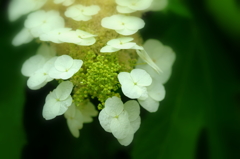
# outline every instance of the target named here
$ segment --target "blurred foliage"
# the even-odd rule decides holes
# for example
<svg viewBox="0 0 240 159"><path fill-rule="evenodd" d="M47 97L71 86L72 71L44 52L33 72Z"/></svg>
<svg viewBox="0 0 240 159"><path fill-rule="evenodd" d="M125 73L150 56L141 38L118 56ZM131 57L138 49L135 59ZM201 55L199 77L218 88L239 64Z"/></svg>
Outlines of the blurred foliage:
<svg viewBox="0 0 240 159"><path fill-rule="evenodd" d="M135 136L133 143L127 147L121 146L113 136L102 129L97 119L93 123L84 125L79 139L73 138L68 129L65 120L62 116L50 121L46 121L40 116L46 95L55 88L50 84L38 91L31 91L25 87L26 79L21 75L20 71L23 61L35 53L37 45L33 43L15 48L11 46L11 40L22 27L24 18L14 23L9 23L6 17L6 1L1 1L1 41L2 55L0 59L1 79L0 121L2 126L0 132L0 158L14 159L19 158L42 158L46 159L65 158L73 159L80 158L130 158L143 159L147 158L156 159L236 159L240 158L240 107L239 58L240 48L238 43L240 27L236 27L240 17L237 13L227 12L225 17L221 16L221 8L231 2L227 0L212 1L170 0L169 8L162 12L147 13L143 16L147 26L142 31L143 39L155 38L172 47L178 56L173 68L173 74L166 86L167 94L157 113L149 113L142 109L141 115L142 119L142 124ZM239 11L239 5L234 4L232 7ZM221 29L226 21L228 21L228 27ZM228 35L235 32L234 37Z"/></svg>

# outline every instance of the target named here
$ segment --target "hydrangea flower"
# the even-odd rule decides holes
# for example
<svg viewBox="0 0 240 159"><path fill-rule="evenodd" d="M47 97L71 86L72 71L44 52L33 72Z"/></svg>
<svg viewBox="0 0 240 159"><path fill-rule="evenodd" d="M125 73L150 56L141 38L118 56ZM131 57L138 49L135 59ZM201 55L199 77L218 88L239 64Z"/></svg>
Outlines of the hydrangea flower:
<svg viewBox="0 0 240 159"><path fill-rule="evenodd" d="M74 0L54 0L54 3L57 4L61 4L65 6L70 6L71 5L76 1Z"/></svg>
<svg viewBox="0 0 240 159"><path fill-rule="evenodd" d="M54 66L50 69L49 74L50 77L57 79L63 79L65 80L71 78L81 67L83 63L83 61L81 60L71 59L73 58L67 55L61 55L63 56L59 56L54 63Z"/></svg>
<svg viewBox="0 0 240 159"><path fill-rule="evenodd" d="M91 17L96 14L100 11L100 7L97 5L85 6L78 4L79 5L74 5L68 8L67 9L65 13L65 16L74 19L72 20L81 21L87 21L93 18Z"/></svg>
<svg viewBox="0 0 240 159"><path fill-rule="evenodd" d="M30 30L31 34L35 37L39 37L41 34L46 33L52 30L59 28L63 28L65 24L64 21L64 20L60 15L58 11L50 10L52 11L47 11L47 12L43 10L39 10L39 11L34 12L28 15L28 16L24 24L26 28Z"/></svg>
<svg viewBox="0 0 240 159"><path fill-rule="evenodd" d="M131 13L137 11L144 10L150 7L151 4L153 0L115 0L118 5L117 6L117 11L120 13Z"/></svg>
<svg viewBox="0 0 240 159"><path fill-rule="evenodd" d="M45 44L42 44L39 48L36 55L33 56L26 60L23 65L21 71L23 75L29 77L27 84L30 89L34 90L38 89L42 87L48 82L49 82L54 79L50 77L49 77L48 73L50 69L51 69L56 58L54 57L56 53L54 49Z"/></svg>
<svg viewBox="0 0 240 159"><path fill-rule="evenodd" d="M64 116L67 120L67 124L69 129L71 133L74 137L78 138L80 134L79 132L80 128L81 130L83 126L83 116L80 110L76 107L74 103L72 103L72 104L67 110L64 114Z"/></svg>
<svg viewBox="0 0 240 159"><path fill-rule="evenodd" d="M160 74L156 72L153 68L148 65L137 65L137 68L143 69L147 71L151 76L154 79L159 82L163 84L167 82L171 74L172 66L175 60L176 56L172 49L169 47L168 46L164 46L160 41L152 39L150 39L146 41L143 46L145 50L149 53L149 55L154 62L162 71ZM138 63L142 63L144 62L141 58L140 60L139 58Z"/></svg>
<svg viewBox="0 0 240 159"><path fill-rule="evenodd" d="M85 31L77 29L76 31L67 31L61 34L63 35L59 36L59 40L64 42L71 43L79 45L86 46L93 45L96 41L96 39L94 37L97 35L94 35Z"/></svg>
<svg viewBox="0 0 240 159"><path fill-rule="evenodd" d="M152 79L148 73L144 70L140 69L133 69L130 73L126 72L122 72L118 74L118 79L121 85L122 91L124 94L126 96L132 99L145 99L148 97L147 92L147 88L145 87L151 85L152 81Z"/></svg>
<svg viewBox="0 0 240 159"><path fill-rule="evenodd" d="M54 57L52 58L46 62L43 66L33 73L29 78L27 82L27 85L30 89L35 90L40 88L44 86L49 82L53 80L53 78L49 76L49 71L53 66L54 62L55 62L57 57Z"/></svg>
<svg viewBox="0 0 240 159"><path fill-rule="evenodd" d="M163 100L165 96L165 89L163 85L157 81L153 80L152 84L151 85L147 87L148 97L146 99L142 100L143 99L138 99L138 101L143 108L150 112L155 112L157 111L159 106L159 102Z"/></svg>
<svg viewBox="0 0 240 159"><path fill-rule="evenodd" d="M14 20L23 15L29 13L24 23L24 27L15 37L12 42L14 46L28 43L35 38L37 42L41 44L36 54L24 62L21 70L23 75L29 77L27 81L27 85L31 90L39 89L54 79L60 83L54 90L47 95L43 109L42 114L45 119L49 120L64 114L71 134L75 137L79 137L80 133L79 130L83 128L83 124L92 122L95 116L99 115L98 118L103 129L113 134L120 144L125 146L129 145L132 141L136 132L139 128L141 123L140 112L140 105L149 112L156 112L159 107L159 102L163 100L165 96L165 89L162 84L166 82L171 73L171 68L175 59L175 55L170 48L163 45L160 42L152 40L148 41L143 45L142 38L138 31L144 27L145 23L141 18L142 14L147 10L159 10L167 0L111 0L105 1L97 0L93 1L89 0L53 0L49 1L45 0L12 0L9 7L10 19ZM127 100L123 105L122 99Z"/></svg>
<svg viewBox="0 0 240 159"><path fill-rule="evenodd" d="M62 43L66 41L61 41L65 39L64 37L66 37L63 35L70 33L72 29L70 28L58 28L40 35L40 40L45 41L50 41L54 43Z"/></svg>
<svg viewBox="0 0 240 159"><path fill-rule="evenodd" d="M122 102L118 97L111 97L113 98L108 98L105 103L105 108L100 112L99 116L99 120L101 125L104 129L105 131L110 132L114 135L114 137L118 139L120 143L126 146L126 145L130 144L133 138L133 134L136 132L140 125L140 117L139 119L140 109L138 103L135 101L129 101L124 104Z"/></svg>
<svg viewBox="0 0 240 159"><path fill-rule="evenodd" d="M63 114L67 111L68 107L72 104L72 98L70 94L71 94L73 87L73 86L72 82L68 81L63 81L65 82L60 83L57 88L48 94L46 98L45 103L43 107L43 111L42 114L45 119L48 120L55 118L55 117Z"/></svg>
<svg viewBox="0 0 240 159"><path fill-rule="evenodd" d="M132 37L120 37L122 38L113 39L107 42L107 45L102 48L101 48L100 52L104 53L108 52L107 53L119 51L121 49L141 49L143 48L139 46L135 43L130 41L134 40L133 39Z"/></svg>
<svg viewBox="0 0 240 159"><path fill-rule="evenodd" d="M118 33L122 35L131 35L137 32L138 30L143 28L145 24L143 20L137 17L132 16L128 16L119 14L117 15L111 15L113 16L103 18L101 22L101 25L106 28L115 30Z"/></svg>

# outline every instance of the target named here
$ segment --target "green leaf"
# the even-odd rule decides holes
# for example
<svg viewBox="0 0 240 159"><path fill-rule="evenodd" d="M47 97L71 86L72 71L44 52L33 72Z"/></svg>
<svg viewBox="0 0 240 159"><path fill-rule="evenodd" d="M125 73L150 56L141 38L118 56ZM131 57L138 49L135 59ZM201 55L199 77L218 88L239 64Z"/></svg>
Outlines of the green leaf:
<svg viewBox="0 0 240 159"><path fill-rule="evenodd" d="M191 6L198 14L195 15L194 20L187 20L171 14L169 14L165 17L158 13L152 15L151 19L146 19L148 27L143 33L145 39L154 37L173 48L177 55L176 62L173 67L173 73L171 79L166 85L166 90L167 94L158 111L152 114L148 113L142 120L141 126L135 137L132 154L133 158L139 159L143 158L160 159L176 159L181 158L185 159L202 158L224 159L229 158L240 158L237 149L239 150L240 138L236 135L240 133L240 113L233 98L239 90L239 82L236 81L230 60L228 55L229 47L224 47L225 41L221 41L219 33L209 26L210 21L206 20L206 15L200 12L201 8L198 10Z"/></svg>
<svg viewBox="0 0 240 159"><path fill-rule="evenodd" d="M11 43L12 36L11 32L3 31L7 28L12 28L7 21L3 18L1 18L2 22L1 23L1 35L0 48L2 49L1 54L0 62L1 74L1 85L0 94L1 98L0 103L0 123L1 127L0 134L0 150L1 148L0 158L4 158L15 159L20 158L22 149L23 146L26 142L23 125L23 117L24 95L25 81L23 76L21 75L20 70L22 63L22 57L24 57L20 51L27 51L22 48L18 50L14 49Z"/></svg>

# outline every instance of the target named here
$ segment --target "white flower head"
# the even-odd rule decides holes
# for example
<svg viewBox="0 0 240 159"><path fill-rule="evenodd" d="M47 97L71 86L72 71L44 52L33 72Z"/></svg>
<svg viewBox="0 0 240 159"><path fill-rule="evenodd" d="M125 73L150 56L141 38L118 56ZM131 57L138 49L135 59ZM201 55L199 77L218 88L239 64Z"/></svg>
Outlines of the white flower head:
<svg viewBox="0 0 240 159"><path fill-rule="evenodd" d="M100 10L100 7L97 5L85 6L78 4L79 5L74 5L68 8L67 9L65 13L65 16L71 18L76 21L87 21L93 18L92 17L92 16L97 14Z"/></svg>
<svg viewBox="0 0 240 159"><path fill-rule="evenodd" d="M60 15L58 11L51 10L47 12L43 10L39 10L37 11L32 13L28 15L27 19L26 19L24 24L26 28L30 30L31 34L35 37L39 37L40 35L48 32L55 29L59 28L63 28L65 24L64 20Z"/></svg>
<svg viewBox="0 0 240 159"><path fill-rule="evenodd" d="M57 4L61 4L65 6L70 6L71 5L76 1L74 0L54 0L54 3Z"/></svg>
<svg viewBox="0 0 240 159"><path fill-rule="evenodd" d="M55 90L54 90L47 95L43 109L43 110L42 114L45 119L48 120L55 118L55 117L63 114L67 111L68 107L72 104L72 98L70 94L71 94L73 87L73 86L72 82L68 81L63 81L65 82L60 83Z"/></svg>
<svg viewBox="0 0 240 159"><path fill-rule="evenodd" d="M154 79L161 83L166 83L170 76L172 71L172 66L176 58L176 56L172 49L170 47L163 45L160 41L152 39L150 39L146 41L143 46L145 50L149 53L149 55L156 66L158 66L162 71L160 74L155 71L151 66L147 65L138 65L135 67L140 68L146 70L151 76ZM138 62L143 64L144 60L139 58Z"/></svg>
<svg viewBox="0 0 240 159"><path fill-rule="evenodd" d="M67 120L67 124L70 131L73 136L77 138L81 135L80 134L79 130L82 129L83 125L83 116L80 110L76 107L74 103L72 103L70 107L69 106L67 110L64 114L64 116Z"/></svg>
<svg viewBox="0 0 240 159"><path fill-rule="evenodd" d="M118 33L122 35L131 35L137 32L138 30L143 28L145 24L143 20L137 17L131 16L122 15L118 14L119 15L114 15L110 17L106 17L102 19L101 24L102 26L106 28L115 30Z"/></svg>
<svg viewBox="0 0 240 159"><path fill-rule="evenodd" d="M140 125L140 119L139 115L140 113L140 109L138 103L135 101L128 101L124 105L120 99L120 98L113 96L115 97L109 98L106 100L104 109L100 112L99 116L99 120L101 125L105 131L110 132L114 135L115 139L116 137L120 143L121 144L126 146L130 144L133 138L133 134L136 132Z"/></svg>
<svg viewBox="0 0 240 159"><path fill-rule="evenodd" d="M97 35L94 35L85 31L77 29L76 31L70 31L62 33L62 34L63 35L59 36L59 40L63 42L72 43L79 45L85 46L89 46L94 44L96 41L96 39L94 37Z"/></svg>
<svg viewBox="0 0 240 159"><path fill-rule="evenodd" d="M120 72L118 75L118 79L121 85L122 91L124 95L132 99L145 99L148 97L147 90L146 86L147 86L151 85L152 81L152 79L148 73L144 70L140 69L133 69L130 73L126 72Z"/></svg>
<svg viewBox="0 0 240 159"><path fill-rule="evenodd" d="M39 9L48 1L46 0L12 0L9 5L8 12L9 17L10 21L14 21L16 20L23 15L24 15L32 11L34 11Z"/></svg>
<svg viewBox="0 0 240 159"><path fill-rule="evenodd" d="M131 37L120 37L122 38L113 39L107 42L107 45L103 47L100 51L100 52L104 53L108 52L106 53L114 52L118 51L122 49L142 49L142 47L140 47L134 42L130 42L134 39Z"/></svg>
<svg viewBox="0 0 240 159"><path fill-rule="evenodd" d="M117 7L117 11L120 13L131 13L137 11L144 10L150 7L151 4L153 0L115 0L118 5Z"/></svg>
<svg viewBox="0 0 240 159"><path fill-rule="evenodd" d="M159 106L159 102L163 100L165 96L165 89L164 87L160 82L153 80L152 84L148 87L147 88L148 94L148 98L144 99L145 100L138 99L139 102L141 106L145 109L150 112L155 112L157 111Z"/></svg>
<svg viewBox="0 0 240 159"><path fill-rule="evenodd" d="M63 56L59 56L54 63L54 67L51 68L49 72L49 76L55 79L63 79L65 80L70 78L77 72L78 72L81 67L83 63L83 61L81 60L73 59L68 55L61 55Z"/></svg>

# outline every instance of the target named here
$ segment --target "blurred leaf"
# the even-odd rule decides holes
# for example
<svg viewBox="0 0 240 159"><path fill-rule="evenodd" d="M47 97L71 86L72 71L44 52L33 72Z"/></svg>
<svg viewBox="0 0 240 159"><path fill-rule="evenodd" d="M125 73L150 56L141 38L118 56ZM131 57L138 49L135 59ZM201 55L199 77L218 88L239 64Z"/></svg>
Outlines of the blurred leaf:
<svg viewBox="0 0 240 159"><path fill-rule="evenodd" d="M0 93L1 97L0 104L0 123L1 127L0 134L0 158L4 158L15 159L20 158L21 154L22 147L26 142L24 134L22 119L23 112L24 96L24 91L25 81L23 77L20 72L22 62L22 58L21 51L25 50L21 49L17 51L11 45L11 40L12 36L9 30L11 31L11 27L5 19L5 18L1 18L2 21L1 26L1 39L0 43L1 51L0 65L1 71L1 88ZM4 14L1 14L1 17L3 17Z"/></svg>
<svg viewBox="0 0 240 159"><path fill-rule="evenodd" d="M186 18L192 18L192 15L188 8L185 6L183 2L185 1L181 0L169 0L169 3L167 7L171 12L173 12L178 15Z"/></svg>
<svg viewBox="0 0 240 159"><path fill-rule="evenodd" d="M238 153L240 143L239 136L235 135L240 133L240 114L233 97L239 89L239 83L235 79L227 53L229 49L222 45L223 41L218 40L218 35L214 34L212 28L209 27L209 23L206 19L204 14L200 12L201 8L198 10L192 6L192 10L196 9L198 15L191 21L169 14L166 18L159 15L155 20L156 15L152 15L151 19L146 19L150 32L146 30L143 33L145 39L150 38L152 34L157 37L155 30L160 30L158 35L160 40L174 49L177 55L176 63L173 68L173 73L171 79L166 85L167 95L160 108L155 114L148 114L143 118L141 127L135 138L132 156L137 159L146 158L158 159L156 158L170 159L185 158L183 159L204 158L222 159L231 158L240 158ZM207 140L199 145L199 141L203 138ZM198 7L200 5L193 4Z"/></svg>
<svg viewBox="0 0 240 159"><path fill-rule="evenodd" d="M209 12L211 13L214 18L214 20L218 23L221 28L232 37L240 39L240 9L239 4L236 4L240 1L234 0L205 0L206 5Z"/></svg>

